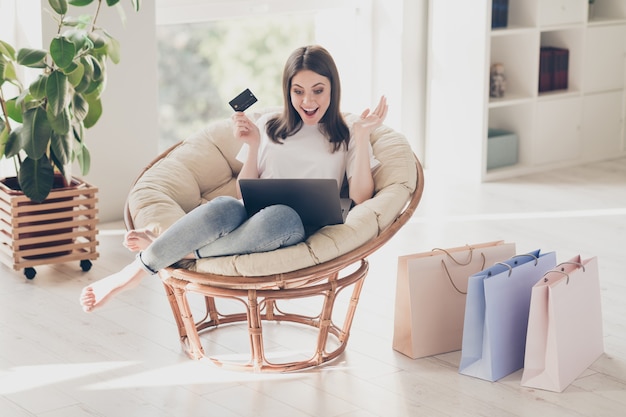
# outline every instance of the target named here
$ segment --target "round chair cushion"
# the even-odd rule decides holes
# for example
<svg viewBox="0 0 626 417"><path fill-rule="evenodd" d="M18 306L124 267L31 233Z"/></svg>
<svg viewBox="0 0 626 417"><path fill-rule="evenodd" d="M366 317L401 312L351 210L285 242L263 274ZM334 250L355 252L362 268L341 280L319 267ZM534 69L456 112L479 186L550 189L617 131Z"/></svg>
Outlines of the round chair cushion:
<svg viewBox="0 0 626 417"><path fill-rule="evenodd" d="M289 272L323 263L342 255L368 242L391 224L408 202L417 184L417 171L413 152L405 136L384 125L372 132L371 139L374 155L381 163L374 171L375 194L372 198L356 206L350 211L344 224L323 227L300 244L268 252L199 259L189 268L196 271L231 276L262 276ZM243 164L235 158L242 144L233 136L231 122L227 119L211 123L203 130L186 139L156 162L140 176L130 192L127 203L135 228L148 228L158 232L166 229L186 213L217 196L224 195L236 196L236 179ZM346 113L345 117L349 127L358 116ZM254 120L269 110L248 114Z"/></svg>

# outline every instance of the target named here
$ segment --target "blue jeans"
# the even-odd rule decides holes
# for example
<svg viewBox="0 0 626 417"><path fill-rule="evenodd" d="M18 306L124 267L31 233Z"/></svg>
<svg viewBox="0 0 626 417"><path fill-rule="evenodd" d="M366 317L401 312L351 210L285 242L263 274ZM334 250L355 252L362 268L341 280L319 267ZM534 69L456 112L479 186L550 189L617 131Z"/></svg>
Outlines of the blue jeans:
<svg viewBox="0 0 626 417"><path fill-rule="evenodd" d="M177 221L138 255L145 268L153 274L193 253L196 258L202 258L270 251L282 247L296 244L304 240L305 232L299 215L290 207L283 205L276 205L268 207L248 218L243 202L232 197L220 196L194 209Z"/></svg>

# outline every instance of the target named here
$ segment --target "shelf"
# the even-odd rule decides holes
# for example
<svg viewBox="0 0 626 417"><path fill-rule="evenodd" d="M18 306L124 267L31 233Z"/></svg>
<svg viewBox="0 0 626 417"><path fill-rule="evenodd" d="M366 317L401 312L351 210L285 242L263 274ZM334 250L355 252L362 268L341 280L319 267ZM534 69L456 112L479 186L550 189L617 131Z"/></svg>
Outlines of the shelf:
<svg viewBox="0 0 626 417"><path fill-rule="evenodd" d="M537 101L545 101L559 99L563 99L582 95L579 90L566 89L568 90L555 90L539 93Z"/></svg>
<svg viewBox="0 0 626 417"><path fill-rule="evenodd" d="M588 22L588 26L592 27L595 26L617 25L619 25L626 24L626 18L618 18L620 19L612 18L593 18Z"/></svg>
<svg viewBox="0 0 626 417"><path fill-rule="evenodd" d="M626 2L619 0L595 0L594 4L589 6L587 19L590 24L600 24L612 22L617 22L621 23L626 21Z"/></svg>
<svg viewBox="0 0 626 417"><path fill-rule="evenodd" d="M506 28L491 28L491 10L483 10L492 6L492 0L471 2L472 8L466 0L432 0L434 4L430 29L433 39L445 39L445 47L441 42L430 45L429 56L428 139L432 140L431 165L463 173L463 180L497 180L562 167L625 156L626 150L626 0L596 0L593 9L589 8L588 0L510 0ZM567 88L539 93L539 73L541 50L543 46L568 49ZM515 133L518 139L518 164L487 170L488 129L501 129ZM505 85L503 97L492 97L490 70L494 64L503 64ZM450 10L458 10L464 19L449 20ZM463 158L450 159L449 148L458 149Z"/></svg>
<svg viewBox="0 0 626 417"><path fill-rule="evenodd" d="M491 30L491 36L494 37L514 35L523 34L533 33L536 31L536 27L526 26L514 26L510 25L505 28L496 28Z"/></svg>
<svg viewBox="0 0 626 417"><path fill-rule="evenodd" d="M588 14L588 0L553 0L545 1L538 2L539 27L544 28L544 27L559 26L586 23Z"/></svg>
<svg viewBox="0 0 626 417"><path fill-rule="evenodd" d="M535 99L533 97L522 95L517 95L506 93L505 97L499 98L489 97L489 103L488 107L493 108L516 105L531 102Z"/></svg>

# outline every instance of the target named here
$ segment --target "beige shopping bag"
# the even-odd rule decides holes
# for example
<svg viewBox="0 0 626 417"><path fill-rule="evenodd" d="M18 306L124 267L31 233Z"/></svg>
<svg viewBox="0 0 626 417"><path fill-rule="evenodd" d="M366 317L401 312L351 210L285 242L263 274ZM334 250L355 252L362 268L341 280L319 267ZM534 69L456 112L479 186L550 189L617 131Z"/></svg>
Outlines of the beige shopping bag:
<svg viewBox="0 0 626 417"><path fill-rule="evenodd" d="M454 351L461 349L462 342L467 283L469 276L515 255L515 244L502 241L490 242L447 249L434 249L429 252L400 256L398 260L393 339L393 349L412 358L416 358Z"/></svg>
<svg viewBox="0 0 626 417"><path fill-rule="evenodd" d="M584 261L578 256L548 272L532 289L524 365L521 383L524 386L558 392L562 392L571 383L604 352L603 331L597 257L593 257Z"/></svg>

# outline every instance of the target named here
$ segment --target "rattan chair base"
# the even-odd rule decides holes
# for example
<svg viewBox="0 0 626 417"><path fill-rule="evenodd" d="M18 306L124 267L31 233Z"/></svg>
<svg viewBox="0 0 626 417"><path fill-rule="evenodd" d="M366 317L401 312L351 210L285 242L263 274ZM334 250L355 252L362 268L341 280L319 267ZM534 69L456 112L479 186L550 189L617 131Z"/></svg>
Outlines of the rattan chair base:
<svg viewBox="0 0 626 417"><path fill-rule="evenodd" d="M167 269L162 271L161 275L172 310L177 322L182 348L191 359L205 359L222 368L244 371L265 372L289 372L318 366L337 358L346 348L352 323L364 281L369 269L368 263L364 258L355 270L342 277L336 272L320 277L312 283L294 288L256 289L257 288L237 289L218 287L196 282L200 279L206 281L206 275L180 269ZM313 328L317 334L317 340L313 355L306 359L281 363L273 362L266 357L264 336L262 323L267 321L293 323ZM247 322L250 345L250 358L248 362L223 360L205 351L200 338L202 332L223 325L240 322ZM315 316L283 312L276 305L281 300L290 300L309 297L323 297L323 304L321 312ZM333 309L336 298L341 291L350 288L352 293L343 323L338 324L333 321ZM246 312L235 314L221 314L216 307L215 298L228 298L238 300L246 306ZM188 297L189 293L196 293L205 297L206 311L204 318L198 321L194 320Z"/></svg>

